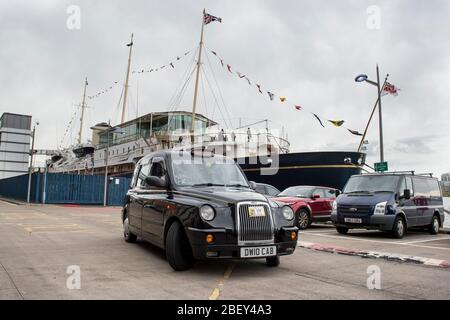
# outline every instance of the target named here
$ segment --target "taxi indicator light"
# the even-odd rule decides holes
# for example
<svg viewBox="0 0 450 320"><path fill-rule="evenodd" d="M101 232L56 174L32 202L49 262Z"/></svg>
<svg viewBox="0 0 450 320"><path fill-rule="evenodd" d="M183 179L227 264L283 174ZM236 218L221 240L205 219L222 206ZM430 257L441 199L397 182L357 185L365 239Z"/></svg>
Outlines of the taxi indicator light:
<svg viewBox="0 0 450 320"><path fill-rule="evenodd" d="M293 231L291 233L291 240L297 240L297 232Z"/></svg>
<svg viewBox="0 0 450 320"><path fill-rule="evenodd" d="M215 240L214 235L210 234L209 233L206 237L206 241L208 244L212 244Z"/></svg>

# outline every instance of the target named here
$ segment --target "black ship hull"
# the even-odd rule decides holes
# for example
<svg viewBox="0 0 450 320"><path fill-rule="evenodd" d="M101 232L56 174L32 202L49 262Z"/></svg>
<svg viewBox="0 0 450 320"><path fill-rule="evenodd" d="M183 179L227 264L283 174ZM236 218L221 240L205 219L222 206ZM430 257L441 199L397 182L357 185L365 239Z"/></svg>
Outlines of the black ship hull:
<svg viewBox="0 0 450 320"><path fill-rule="evenodd" d="M361 173L361 166L365 161L365 154L357 152L300 152L296 153L280 154L278 161L272 160L271 164L264 163L264 159L252 158L239 158L237 161L250 181L269 184L275 186L281 191L291 186L304 185L310 185L325 186L335 188L342 190L349 178L353 175Z"/></svg>

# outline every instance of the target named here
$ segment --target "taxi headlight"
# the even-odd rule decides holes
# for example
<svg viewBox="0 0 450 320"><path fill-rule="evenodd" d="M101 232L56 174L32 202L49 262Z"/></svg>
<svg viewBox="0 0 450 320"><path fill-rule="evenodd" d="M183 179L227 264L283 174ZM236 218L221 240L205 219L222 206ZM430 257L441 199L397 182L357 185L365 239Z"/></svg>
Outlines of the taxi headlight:
<svg viewBox="0 0 450 320"><path fill-rule="evenodd" d="M203 205L200 209L200 214L203 220L208 221L210 221L214 219L215 217L215 211L211 206L207 205Z"/></svg>
<svg viewBox="0 0 450 320"><path fill-rule="evenodd" d="M282 213L284 218L287 220L293 220L294 216L294 213L290 206L284 206L282 209Z"/></svg>
<svg viewBox="0 0 450 320"><path fill-rule="evenodd" d="M387 212L386 211L387 202L383 202L379 203L375 206L374 215L383 215Z"/></svg>

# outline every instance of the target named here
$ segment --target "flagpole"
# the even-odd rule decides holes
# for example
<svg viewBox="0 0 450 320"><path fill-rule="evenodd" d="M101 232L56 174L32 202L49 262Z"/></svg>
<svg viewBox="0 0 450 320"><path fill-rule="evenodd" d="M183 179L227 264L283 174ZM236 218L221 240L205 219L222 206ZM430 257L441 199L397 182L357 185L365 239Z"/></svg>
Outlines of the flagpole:
<svg viewBox="0 0 450 320"><path fill-rule="evenodd" d="M381 98L380 81L380 76L378 63L376 69L377 75L377 79L378 97L379 117L379 125L380 145L380 162L384 162L384 144L383 135L382 116L382 109Z"/></svg>
<svg viewBox="0 0 450 320"><path fill-rule="evenodd" d="M131 39L129 47L130 47L129 52L127 69L126 78L125 82L123 102L121 119L121 123L124 123L125 119L126 109L127 99L128 89L129 77L131 61L131 57L133 44L133 32L131 35Z"/></svg>
<svg viewBox="0 0 450 320"><path fill-rule="evenodd" d="M195 86L194 90L193 105L191 119L191 143L194 144L195 125L196 113L196 109L198 90L199 79L201 62L202 49L203 45L204 25L204 21L205 9L203 10L202 21L201 32L199 49L197 65L196 76Z"/></svg>
<svg viewBox="0 0 450 320"><path fill-rule="evenodd" d="M381 94L387 82L389 75L390 74L387 74L384 82L381 88L381 92L379 89L379 92L378 97L373 108L369 119L366 126L362 137L358 148L358 152L361 152L361 149L363 145L368 129L371 122L376 109L380 100Z"/></svg>
<svg viewBox="0 0 450 320"><path fill-rule="evenodd" d="M83 96L81 107L82 108L80 120L80 126L78 138L78 143L80 146L82 139L83 125L84 119L84 115L86 104L85 106L86 90L88 84L87 77L85 79L85 83L84 87Z"/></svg>

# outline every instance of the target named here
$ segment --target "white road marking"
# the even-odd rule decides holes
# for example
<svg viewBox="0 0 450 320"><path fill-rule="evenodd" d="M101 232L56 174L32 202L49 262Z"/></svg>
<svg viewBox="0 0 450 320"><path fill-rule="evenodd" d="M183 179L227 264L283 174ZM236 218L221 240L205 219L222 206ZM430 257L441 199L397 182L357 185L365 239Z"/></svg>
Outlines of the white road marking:
<svg viewBox="0 0 450 320"><path fill-rule="evenodd" d="M450 250L450 248L431 246L420 245L406 242L406 243L399 242L389 241L376 240L346 237L340 236L336 236L324 234L320 234L316 233L312 235L314 236L318 236L332 238L344 240L350 240L367 242L376 243L389 244L400 245L416 247L433 249L446 250ZM434 239L434 241L439 240L442 238L437 238L439 239Z"/></svg>
<svg viewBox="0 0 450 320"><path fill-rule="evenodd" d="M450 237L440 237L442 238L428 239L424 240L420 240L405 242L400 243L402 244L412 244L425 242L429 242L442 240L446 240L450 239Z"/></svg>

